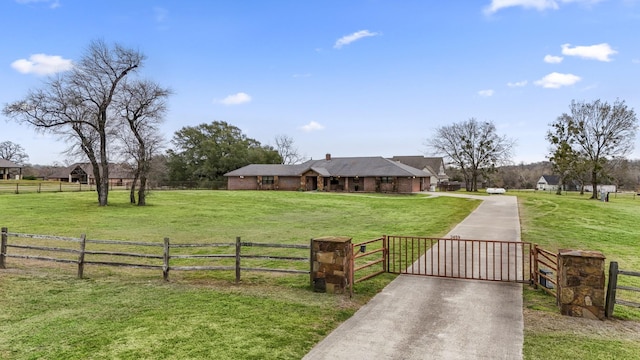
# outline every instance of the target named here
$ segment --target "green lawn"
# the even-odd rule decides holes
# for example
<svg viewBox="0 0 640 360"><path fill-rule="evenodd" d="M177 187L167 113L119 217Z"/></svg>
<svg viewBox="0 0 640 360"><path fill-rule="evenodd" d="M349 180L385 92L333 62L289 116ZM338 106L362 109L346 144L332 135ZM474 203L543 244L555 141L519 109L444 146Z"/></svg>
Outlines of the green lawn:
<svg viewBox="0 0 640 360"><path fill-rule="evenodd" d="M75 279L75 266L23 261L8 258L8 270L0 270L0 359L92 359L112 358L129 359L188 358L297 359L386 285L394 276L386 275L358 284L353 298L311 292L308 275L274 275L263 273L243 273L241 285L234 285L232 272L171 272L171 282L163 282L160 271L87 266L84 280ZM307 244L310 238L329 235L351 236L356 243L386 234L426 236L444 235L478 205L477 201L456 198L397 195L276 192L167 191L151 193L149 207L139 208L128 204L128 191L113 191L108 208L97 207L95 192L0 194L0 225L14 232L78 237L85 232L89 238L158 242L168 236L172 243L231 242L239 235L244 241ZM640 199L630 194L611 196L608 203L589 200L576 194L557 196L548 193L518 192L523 240L538 243L550 251L566 248L603 251L608 261L617 260L622 268L640 270ZM638 332L639 311L621 306L615 308L616 321L580 323L557 314L554 298L525 286L525 336L524 353L526 359L634 359L640 352Z"/></svg>
<svg viewBox="0 0 640 360"><path fill-rule="evenodd" d="M170 358L299 359L316 343L392 280L393 275L384 275L356 285L354 297L313 293L310 288L308 275L273 275L262 273L243 273L241 285L234 285L232 272L172 272L170 283L165 283L158 271L87 266L84 280L76 280L74 266L24 261L8 258L8 269L0 271L0 359L88 359L92 358L151 359ZM85 232L90 239L104 239L159 242L166 236L174 243L231 242L239 235L245 241L308 244L310 238L329 235L352 236L355 243L387 234L426 236L440 236L446 233L478 205L477 201L454 198L399 195L355 195L326 193L181 191L153 192L149 198L149 206L141 208L129 205L127 191L111 192L109 207L97 207L94 192L74 193L0 194L0 225L12 232L78 237Z"/></svg>
<svg viewBox="0 0 640 360"><path fill-rule="evenodd" d="M608 274L609 261L617 261L622 269L640 271L640 198L633 194L611 194L609 202L589 200L589 196L570 193L559 196L545 192L516 193L519 199L523 241L536 243L553 252L562 249L598 250L606 256L605 274ZM591 321L582 322L558 315L555 298L525 286L525 336L524 353L526 359L638 359L640 352L640 310L616 304L614 314L616 320L603 322ZM640 302L640 294L619 290L617 297ZM621 284L640 287L639 278L619 277Z"/></svg>

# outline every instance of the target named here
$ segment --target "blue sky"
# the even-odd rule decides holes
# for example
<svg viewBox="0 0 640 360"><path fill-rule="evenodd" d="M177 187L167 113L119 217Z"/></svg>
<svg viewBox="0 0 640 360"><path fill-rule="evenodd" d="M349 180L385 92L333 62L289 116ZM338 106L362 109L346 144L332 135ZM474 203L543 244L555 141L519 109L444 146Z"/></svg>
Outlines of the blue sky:
<svg viewBox="0 0 640 360"><path fill-rule="evenodd" d="M576 100L625 100L630 107L640 113L640 0L491 0L463 1L389 0L260 1L218 0L213 1L95 0L0 0L0 105L20 99L29 89L40 87L49 76L73 66L91 40L101 39L141 50L149 58L140 74L174 90L162 130L168 142L179 128L220 120L238 126L246 135L265 144L273 144L276 135L292 136L301 154L317 159L330 152L334 157L411 155L430 154L424 143L438 127L473 118L494 122L501 134L516 140L514 163L544 161L549 151L545 136L549 124ZM64 163L65 145L52 136L35 133L31 128L0 118L0 140L21 144L34 164ZM640 141L636 140L636 148L630 158L640 159Z"/></svg>

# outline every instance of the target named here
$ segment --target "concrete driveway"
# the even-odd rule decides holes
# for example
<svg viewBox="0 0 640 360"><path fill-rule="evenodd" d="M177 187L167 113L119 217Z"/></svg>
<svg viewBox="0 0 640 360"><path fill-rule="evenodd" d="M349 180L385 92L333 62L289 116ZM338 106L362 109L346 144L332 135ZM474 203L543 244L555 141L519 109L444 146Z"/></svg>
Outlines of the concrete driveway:
<svg viewBox="0 0 640 360"><path fill-rule="evenodd" d="M303 359L522 359L523 329L522 300L522 285L520 284L402 275L395 279L381 292L311 350ZM456 235L464 239L520 241L520 230L517 201L516 197L503 195L487 196L456 195L484 200L481 205L449 233L448 237ZM449 196L454 194L435 193L439 196Z"/></svg>

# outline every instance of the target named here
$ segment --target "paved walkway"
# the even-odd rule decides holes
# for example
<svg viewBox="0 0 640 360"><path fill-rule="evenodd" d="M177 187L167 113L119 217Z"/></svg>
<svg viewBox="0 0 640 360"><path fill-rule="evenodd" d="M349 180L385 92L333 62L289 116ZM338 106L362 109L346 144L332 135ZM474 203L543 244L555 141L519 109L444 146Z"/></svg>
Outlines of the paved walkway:
<svg viewBox="0 0 640 360"><path fill-rule="evenodd" d="M304 359L502 359L522 359L523 329L522 302L522 285L518 284L403 275L398 277L370 301L311 350ZM455 227L447 236L457 235L464 239L520 241L520 231L517 198L510 196L476 196L456 195L483 199L483 203L462 222Z"/></svg>

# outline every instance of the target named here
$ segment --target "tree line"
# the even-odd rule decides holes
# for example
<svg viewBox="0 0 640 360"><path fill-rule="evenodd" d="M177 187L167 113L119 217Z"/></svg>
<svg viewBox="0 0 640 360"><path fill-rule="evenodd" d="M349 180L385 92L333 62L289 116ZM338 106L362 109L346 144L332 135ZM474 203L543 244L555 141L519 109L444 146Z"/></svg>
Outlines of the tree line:
<svg viewBox="0 0 640 360"><path fill-rule="evenodd" d="M138 75L146 58L140 51L93 40L71 70L48 80L42 87L29 91L24 98L4 106L3 114L38 131L57 135L69 145L67 154L84 159L92 165L100 207L108 204L109 178L109 164L115 162L128 163L134 176L129 200L140 205L146 205L147 182L154 169L162 168L163 178L169 181L220 181L225 173L249 164L292 164L304 161L290 136L278 135L275 139L275 148L248 137L238 128L223 121L184 127L175 133L171 142L174 147L163 153L166 144L158 128L164 119L171 90ZM549 158L552 172L560 176L561 186L573 182L593 184L593 198L597 198L597 184L614 179L621 182L624 177L617 170L629 165L625 157L631 152L638 126L635 112L619 99L612 104L599 100L588 102L573 100L568 113L564 113L548 126L547 138L551 147ZM437 128L425 143L434 155L443 156L454 174L459 174L468 191L477 191L484 181L493 181L496 185L535 186L531 179L516 175L498 180L498 169L507 169L511 162L516 141L498 133L492 121L480 121L472 119ZM24 162L29 158L20 146L4 141L0 146L0 156Z"/></svg>
<svg viewBox="0 0 640 360"><path fill-rule="evenodd" d="M569 183L577 183L582 192L586 183L592 185L592 199L598 199L598 185L613 182L631 187L638 184L637 179L634 185L628 170L631 163L625 157L632 152L638 126L638 121L634 110L629 108L624 101L618 100L611 104L605 101L597 100L590 102L573 100L570 105L568 113L564 113L550 124L546 137L550 145L549 161L551 166L550 171L559 176L558 195ZM451 166L451 171L458 174L466 186L466 191L477 191L479 179L491 182L492 178L497 185L531 188L532 178L522 178L522 167L511 167L514 171L508 171L515 141L497 133L495 125L491 121L480 122L473 118L469 120L437 128L432 137L427 140L426 145L432 149L434 154L442 154ZM503 177L500 182L498 171L499 167L512 178ZM538 173L538 178L546 172Z"/></svg>

